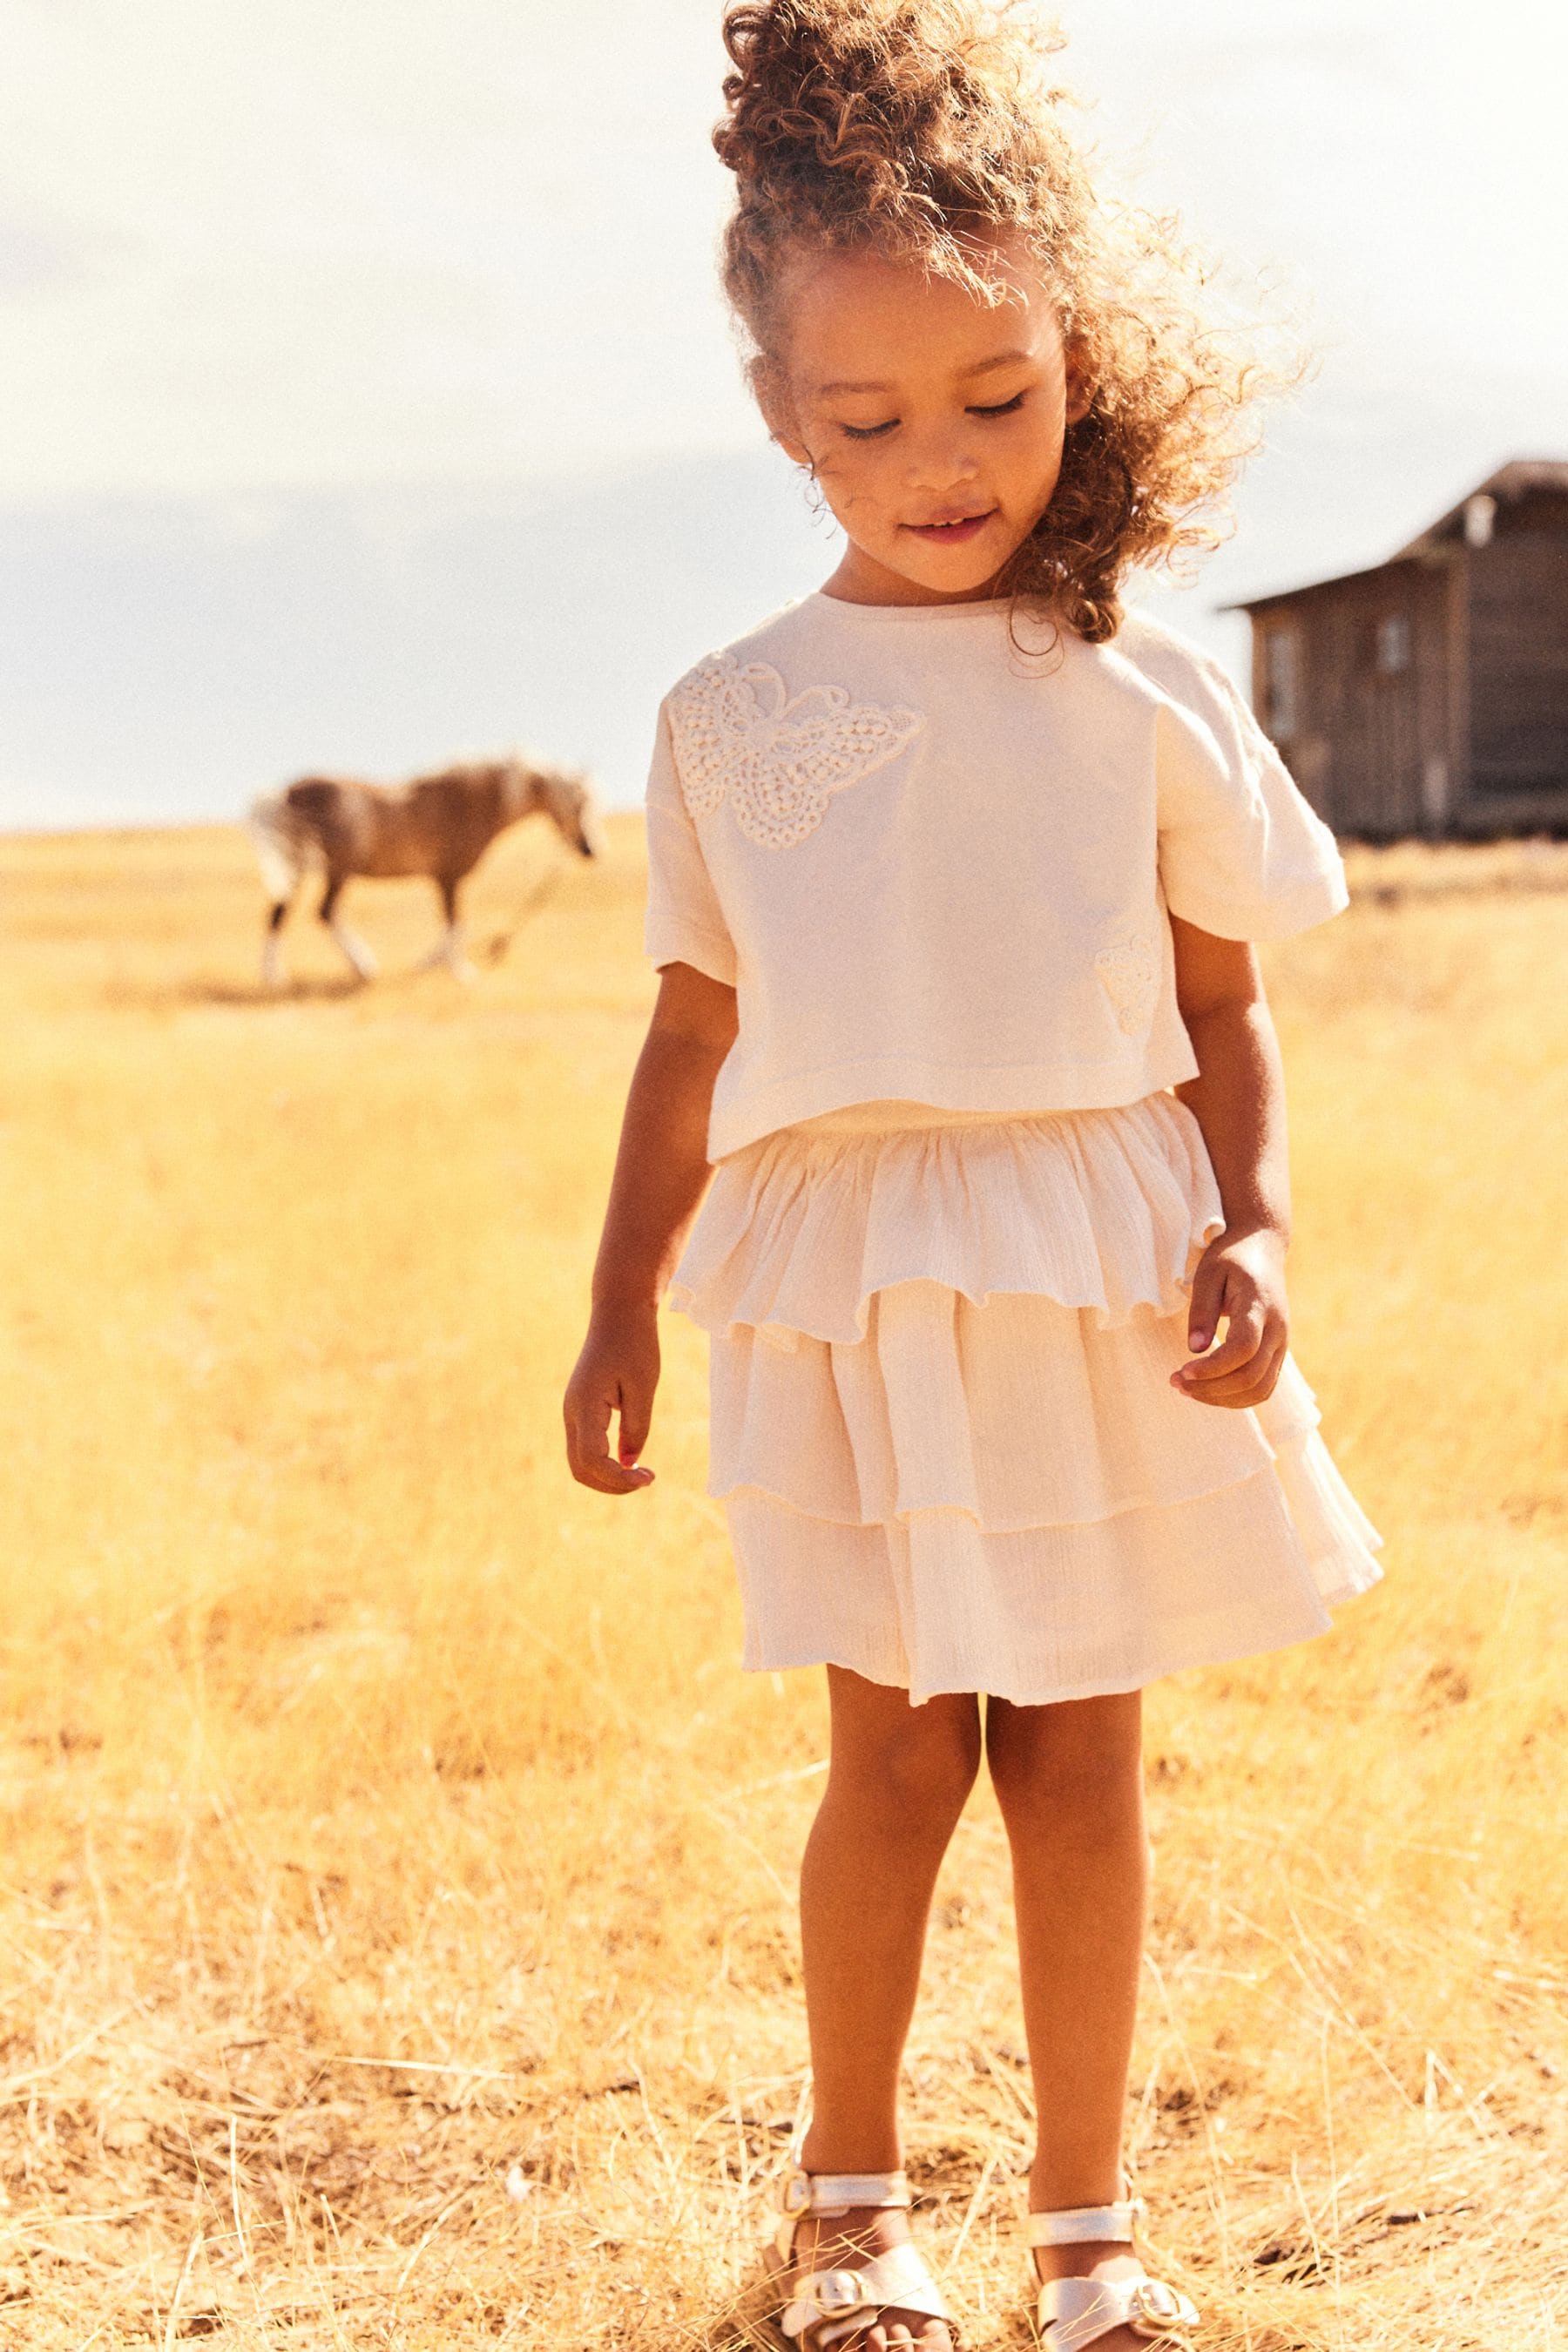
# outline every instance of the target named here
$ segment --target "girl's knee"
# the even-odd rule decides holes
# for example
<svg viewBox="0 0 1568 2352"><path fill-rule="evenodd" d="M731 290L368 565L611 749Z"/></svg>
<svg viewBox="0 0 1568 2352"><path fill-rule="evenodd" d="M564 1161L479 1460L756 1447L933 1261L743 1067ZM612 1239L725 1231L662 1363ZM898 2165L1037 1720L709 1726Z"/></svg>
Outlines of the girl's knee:
<svg viewBox="0 0 1568 2352"><path fill-rule="evenodd" d="M910 1706L902 1694L888 1693L886 1698L902 1703L873 1706L858 1720L846 1722L842 1709L835 1707L833 1773L841 1785L852 1784L858 1803L871 1803L913 1826L927 1822L949 1828L961 1811L977 1777L983 1749L978 1705L973 1699L938 1697L919 1707Z"/></svg>
<svg viewBox="0 0 1568 2352"><path fill-rule="evenodd" d="M977 1724L972 1737L959 1725L934 1730L914 1739L898 1738L888 1744L876 1759L874 1770L880 1800L900 1821L942 1826L945 1832L957 1820L977 1779L981 1757L981 1741Z"/></svg>

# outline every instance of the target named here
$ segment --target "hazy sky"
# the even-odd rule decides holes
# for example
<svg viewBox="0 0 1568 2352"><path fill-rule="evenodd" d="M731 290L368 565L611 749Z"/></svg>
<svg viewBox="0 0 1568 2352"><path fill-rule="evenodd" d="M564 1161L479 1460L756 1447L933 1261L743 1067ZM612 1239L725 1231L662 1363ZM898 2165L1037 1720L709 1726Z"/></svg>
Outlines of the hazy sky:
<svg viewBox="0 0 1568 2352"><path fill-rule="evenodd" d="M0 0L6 62L0 109L0 535L58 530L53 565L90 574L105 514L199 511L266 536L288 497L583 489L602 530L604 481L760 446L713 282L713 247L729 184L707 145L721 68L716 0ZM1116 182L1171 205L1242 275L1264 270L1309 326L1320 368L1243 498L1243 534L1191 604L1378 557L1509 455L1568 453L1568 308L1562 296L1568 161L1560 112L1568 68L1565 12L1509 0L1482 10L1431 0L1067 0L1065 78L1090 101L1081 121ZM28 780L48 785L47 716L27 720ZM26 622L31 574L0 589ZM728 560L743 567L746 515Z"/></svg>
<svg viewBox="0 0 1568 2352"><path fill-rule="evenodd" d="M728 182L706 146L720 70L714 0L5 0L6 69L0 122L0 264L7 350L0 379L0 496L547 475L753 437L712 282L711 250ZM1483 10L1423 0L1068 0L1067 75L1099 102L1083 117L1109 154L1237 261L1276 264L1314 314L1333 385L1448 404L1455 377L1568 382L1568 309L1562 298L1568 161L1561 109L1568 62L1563 11L1510 0Z"/></svg>

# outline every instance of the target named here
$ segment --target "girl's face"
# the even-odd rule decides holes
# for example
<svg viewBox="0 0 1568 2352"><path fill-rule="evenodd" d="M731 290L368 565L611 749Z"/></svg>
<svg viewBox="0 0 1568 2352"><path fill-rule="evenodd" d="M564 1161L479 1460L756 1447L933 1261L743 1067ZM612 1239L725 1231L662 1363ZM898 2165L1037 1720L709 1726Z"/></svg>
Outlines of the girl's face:
<svg viewBox="0 0 1568 2352"><path fill-rule="evenodd" d="M882 604L938 603L982 598L1045 510L1058 481L1066 426L1086 413L1090 394L1064 343L1053 303L1021 248L1005 241L985 260L1006 291L994 308L954 282L872 254L827 255L801 267L787 300L788 352L763 403L771 427L790 456L811 468L850 544L828 587L850 601Z"/></svg>

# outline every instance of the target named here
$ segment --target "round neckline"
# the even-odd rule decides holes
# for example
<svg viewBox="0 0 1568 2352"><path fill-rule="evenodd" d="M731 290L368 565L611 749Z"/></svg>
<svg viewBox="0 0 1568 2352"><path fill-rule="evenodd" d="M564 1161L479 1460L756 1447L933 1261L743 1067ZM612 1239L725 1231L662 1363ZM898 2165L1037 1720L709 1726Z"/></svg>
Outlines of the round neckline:
<svg viewBox="0 0 1568 2352"><path fill-rule="evenodd" d="M810 593L803 601L806 606L824 607L837 614L845 614L877 624L893 623L902 625L935 621L987 617L1010 610L1014 600L1009 597L957 601L943 604L866 604L833 596L821 589Z"/></svg>

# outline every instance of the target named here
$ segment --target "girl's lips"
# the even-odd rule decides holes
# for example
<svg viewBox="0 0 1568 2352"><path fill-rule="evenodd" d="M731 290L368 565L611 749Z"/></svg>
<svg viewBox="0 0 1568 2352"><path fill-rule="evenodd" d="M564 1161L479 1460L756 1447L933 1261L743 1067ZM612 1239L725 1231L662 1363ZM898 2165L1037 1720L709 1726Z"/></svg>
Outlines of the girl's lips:
<svg viewBox="0 0 1568 2352"><path fill-rule="evenodd" d="M982 513L956 518L950 520L923 525L905 524L903 528L933 544L943 545L961 544L973 538L994 517L995 509Z"/></svg>

